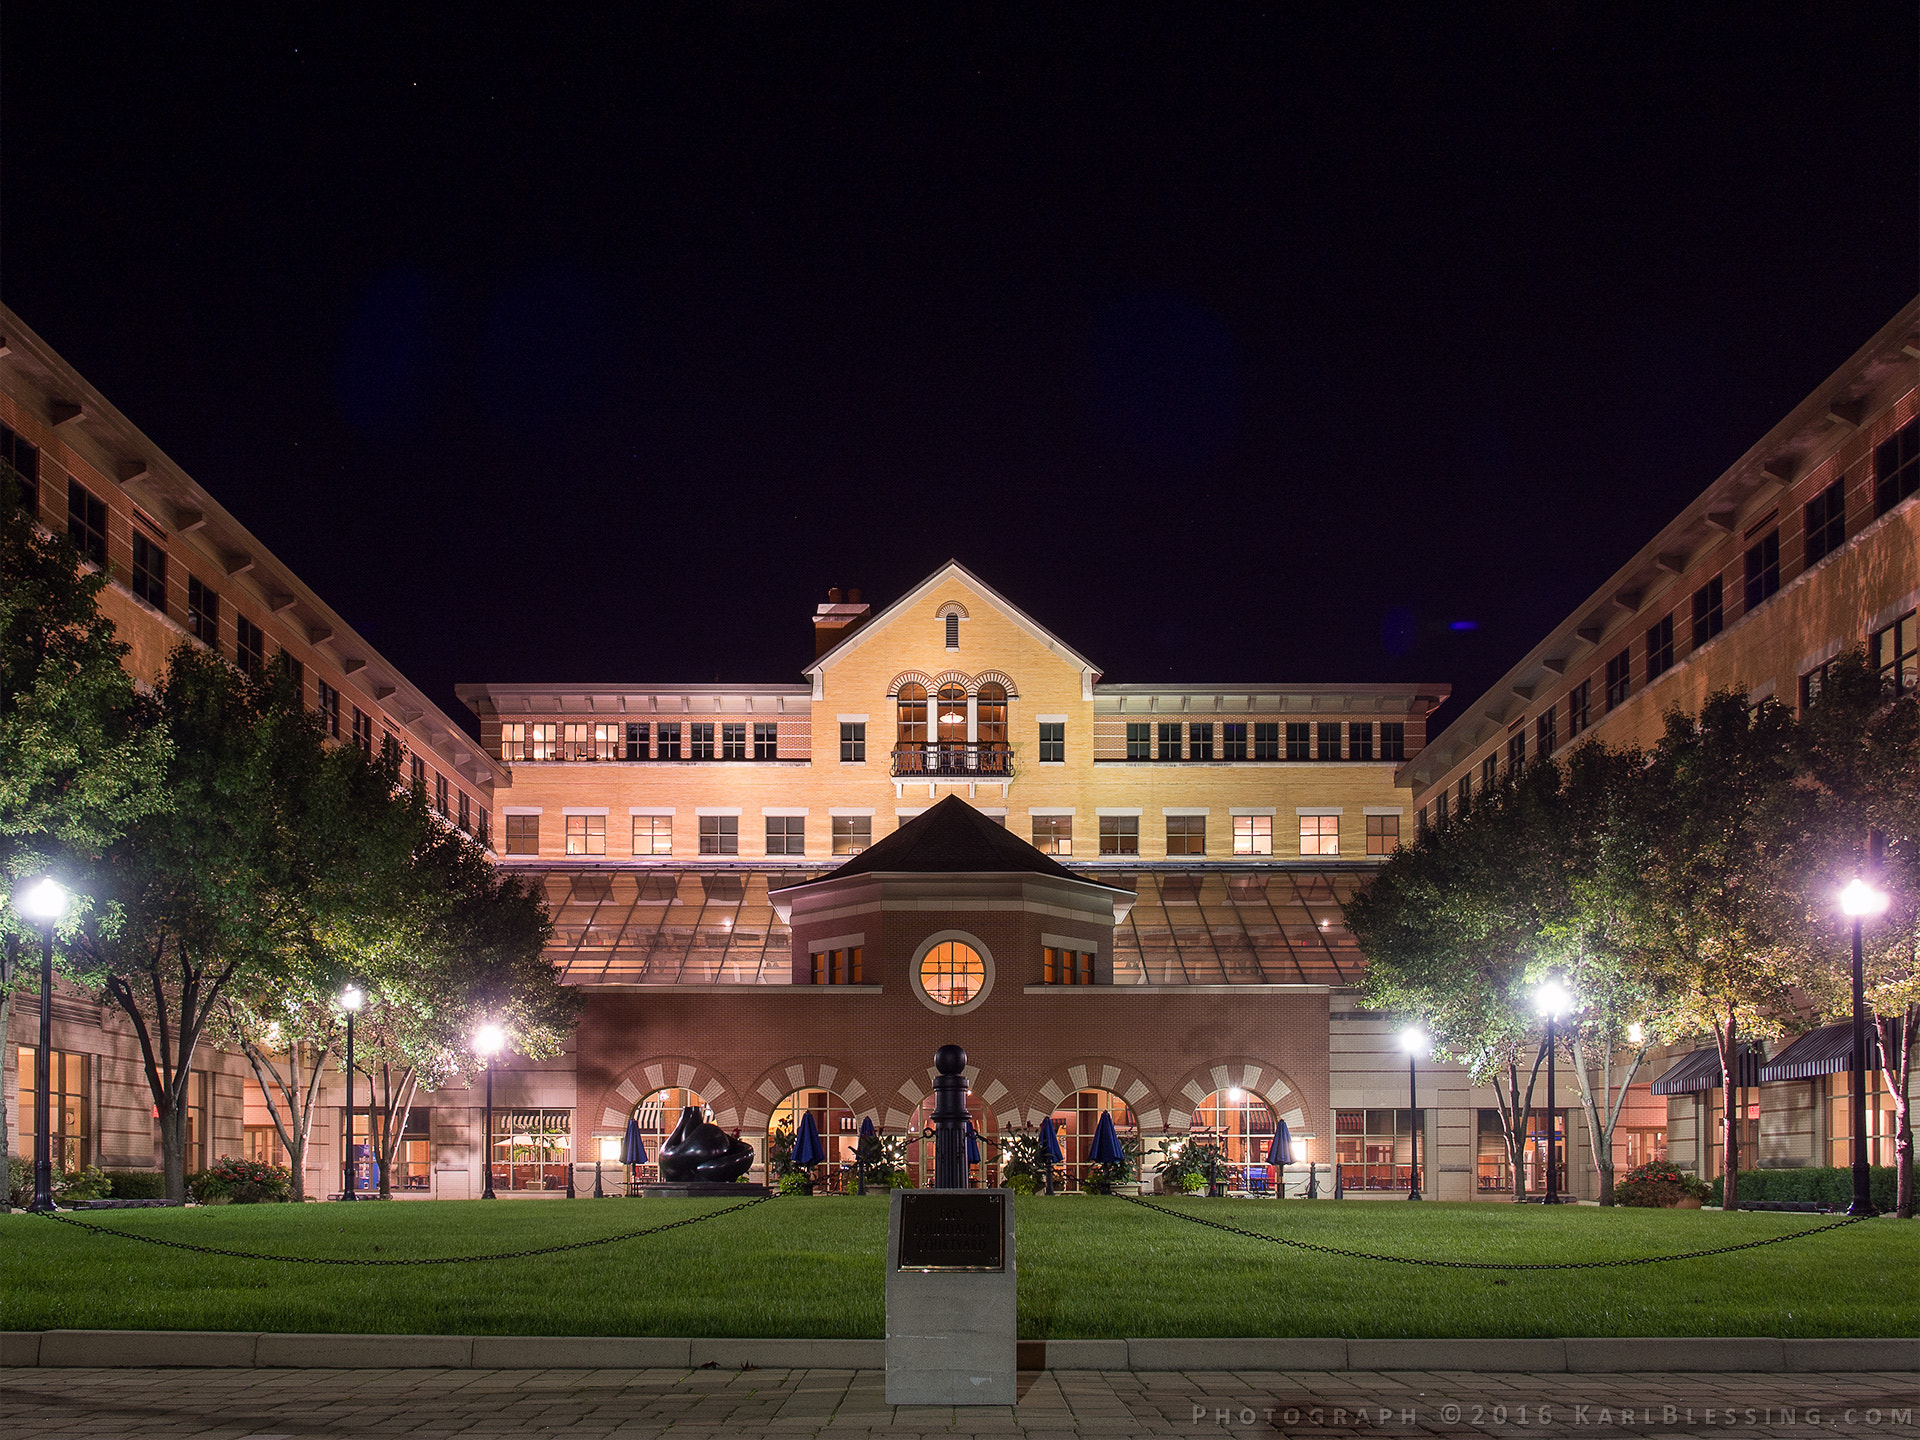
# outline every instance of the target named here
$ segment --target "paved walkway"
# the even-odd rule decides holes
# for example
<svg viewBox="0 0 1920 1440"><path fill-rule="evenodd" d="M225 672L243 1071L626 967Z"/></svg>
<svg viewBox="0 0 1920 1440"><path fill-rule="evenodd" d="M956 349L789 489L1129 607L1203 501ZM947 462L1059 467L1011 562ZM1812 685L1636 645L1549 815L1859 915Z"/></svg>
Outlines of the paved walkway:
<svg viewBox="0 0 1920 1440"><path fill-rule="evenodd" d="M92 1440L307 1440L311 1437L403 1437L632 1436L687 1440L887 1436L1067 1437L1076 1436L1540 1436L1902 1437L1920 1436L1920 1379L1911 1374L1783 1375L1551 1375L1394 1372L1049 1372L1022 1377L1021 1403L1011 1407L888 1407L880 1372L812 1370L80 1370L0 1369L0 1436Z"/></svg>

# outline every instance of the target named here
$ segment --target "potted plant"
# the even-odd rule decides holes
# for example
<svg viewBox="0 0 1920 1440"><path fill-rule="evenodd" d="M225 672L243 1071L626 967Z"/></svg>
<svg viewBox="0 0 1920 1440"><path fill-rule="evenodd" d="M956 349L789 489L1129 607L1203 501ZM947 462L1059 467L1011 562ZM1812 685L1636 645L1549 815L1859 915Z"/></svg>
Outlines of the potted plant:
<svg viewBox="0 0 1920 1440"><path fill-rule="evenodd" d="M1696 1177L1665 1161L1655 1161L1632 1168L1624 1180L1616 1184L1613 1193L1614 1204L1650 1208L1700 1209L1710 1188Z"/></svg>

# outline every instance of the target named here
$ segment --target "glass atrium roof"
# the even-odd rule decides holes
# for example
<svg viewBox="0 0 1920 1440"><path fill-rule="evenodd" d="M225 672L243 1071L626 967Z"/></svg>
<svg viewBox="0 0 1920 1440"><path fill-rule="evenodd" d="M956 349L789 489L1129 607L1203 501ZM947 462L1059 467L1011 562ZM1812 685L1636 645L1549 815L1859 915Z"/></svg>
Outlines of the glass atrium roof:
<svg viewBox="0 0 1920 1440"><path fill-rule="evenodd" d="M1087 879L1137 889L1138 901L1114 933L1115 984L1198 985L1278 983L1344 986L1357 983L1364 965L1340 907L1372 873L1369 869L1245 868L1087 871ZM556 926L549 954L568 984L791 984L790 932L775 916L767 892L825 872L772 869L542 869L521 871L543 886Z"/></svg>

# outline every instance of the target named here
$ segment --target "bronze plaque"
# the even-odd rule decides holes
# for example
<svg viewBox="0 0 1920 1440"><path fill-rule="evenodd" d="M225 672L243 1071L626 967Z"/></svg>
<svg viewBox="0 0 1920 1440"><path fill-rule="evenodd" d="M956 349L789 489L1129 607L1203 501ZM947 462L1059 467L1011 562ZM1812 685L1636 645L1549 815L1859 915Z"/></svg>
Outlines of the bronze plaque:
<svg viewBox="0 0 1920 1440"><path fill-rule="evenodd" d="M961 1191L931 1191L901 1193L900 1240L896 1269L920 1271L1004 1271L1005 1196L997 1193Z"/></svg>

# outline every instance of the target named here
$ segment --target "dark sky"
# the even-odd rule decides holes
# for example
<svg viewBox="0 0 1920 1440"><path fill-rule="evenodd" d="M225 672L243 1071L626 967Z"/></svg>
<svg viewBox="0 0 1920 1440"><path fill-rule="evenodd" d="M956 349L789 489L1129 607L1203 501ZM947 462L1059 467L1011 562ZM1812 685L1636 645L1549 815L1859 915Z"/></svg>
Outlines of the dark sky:
<svg viewBox="0 0 1920 1440"><path fill-rule="evenodd" d="M1103 7L644 5L603 29L578 23L594 6L321 16L318 8L12 2L0 14L0 294L443 706L456 680L792 680L811 655L810 608L836 583L883 601L955 555L1122 680L1444 680L1468 697L1489 682L1920 289L1916 7L1911 4L1535 5L1437 18L1432 8L1162 6L1150 19Z"/></svg>

